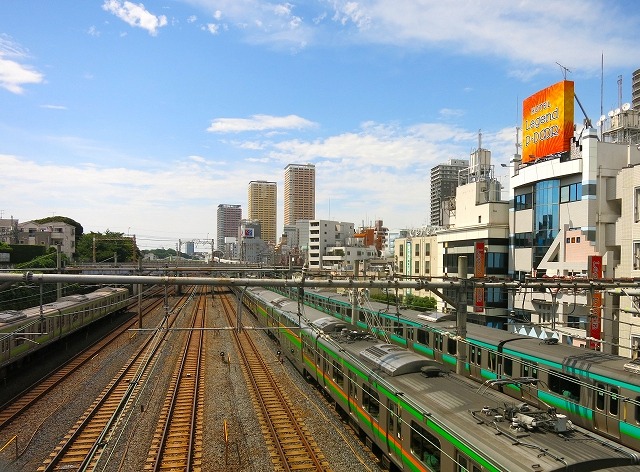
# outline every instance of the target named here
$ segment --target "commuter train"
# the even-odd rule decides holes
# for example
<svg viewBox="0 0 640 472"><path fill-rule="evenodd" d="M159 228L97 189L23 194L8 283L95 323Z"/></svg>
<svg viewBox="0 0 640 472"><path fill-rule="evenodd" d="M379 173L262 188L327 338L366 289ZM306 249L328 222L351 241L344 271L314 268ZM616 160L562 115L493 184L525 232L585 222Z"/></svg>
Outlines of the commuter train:
<svg viewBox="0 0 640 472"><path fill-rule="evenodd" d="M407 471L464 471L473 472L496 471L543 471L632 470L640 464L640 455L635 450L572 423L568 416L540 398L532 405L452 372L448 365L397 345L383 342L370 332L358 329L345 321L309 306L300 307L296 301L268 289L255 287L243 291L243 304L278 343L280 351L305 376L318 384L335 405L336 409L380 458L384 469ZM503 389L516 388L534 399L541 387L533 376L502 378Z"/></svg>
<svg viewBox="0 0 640 472"><path fill-rule="evenodd" d="M66 296L55 302L44 304L41 311L39 306L21 310L8 310L0 312L0 368L12 363L37 350L107 315L123 310L127 306L129 299L129 290L125 288L103 287L87 294L81 294Z"/></svg>
<svg viewBox="0 0 640 472"><path fill-rule="evenodd" d="M467 377L503 392L523 402L544 402L566 416L575 424L640 451L640 363L622 357L559 343L554 339L544 340L475 324L467 324L465 361L462 370ZM447 316L437 319L429 314L376 302L372 302L358 309L357 324L360 328L387 333L391 342L441 363L453 371L458 371L457 340L455 321ZM335 292L304 290L304 303L343 320L351 320L352 306L347 298ZM531 389L503 383L504 378L532 377L538 388ZM379 326L369 327L369 321L375 318L379 319ZM286 292L288 296L297 297L297 288Z"/></svg>

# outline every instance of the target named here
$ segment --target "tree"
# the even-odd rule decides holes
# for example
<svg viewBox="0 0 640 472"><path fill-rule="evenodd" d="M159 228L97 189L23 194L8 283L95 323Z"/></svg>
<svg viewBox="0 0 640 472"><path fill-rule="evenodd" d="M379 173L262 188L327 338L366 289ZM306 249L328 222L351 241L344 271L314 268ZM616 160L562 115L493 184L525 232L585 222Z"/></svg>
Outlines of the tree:
<svg viewBox="0 0 640 472"><path fill-rule="evenodd" d="M77 244L76 251L79 261L90 262L94 261L94 243L95 245L95 262L114 262L114 253L118 262L133 262L140 252L133 238L120 232L112 232L107 229L105 233L91 232L87 234L83 234Z"/></svg>

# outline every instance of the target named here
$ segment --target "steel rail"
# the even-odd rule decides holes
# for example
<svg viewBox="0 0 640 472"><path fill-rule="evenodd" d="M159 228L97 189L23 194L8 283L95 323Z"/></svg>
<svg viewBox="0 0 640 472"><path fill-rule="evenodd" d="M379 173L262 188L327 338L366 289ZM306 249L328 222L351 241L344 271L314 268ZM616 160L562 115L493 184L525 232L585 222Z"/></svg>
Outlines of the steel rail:
<svg viewBox="0 0 640 472"><path fill-rule="evenodd" d="M193 470L194 451L196 438L196 428L198 417L198 403L201 386L200 382L204 345L204 336L202 331L191 330L188 334L180 364L174 373L175 383L171 392L165 417L161 424L162 429L154 458L152 469L156 472L163 470L180 470L189 471ZM184 429L185 419L188 427L186 452L184 450L185 457L171 457L170 464L164 465L168 449L175 450L175 445L171 446L170 441L179 442L184 435L179 433ZM200 294L191 323L192 327L204 326L206 313L206 295ZM180 400L190 402L189 411L175 411ZM192 383L183 380L185 372L189 374L194 371L194 378L187 377ZM185 464L177 465L178 461Z"/></svg>
<svg viewBox="0 0 640 472"><path fill-rule="evenodd" d="M7 426L39 400L81 367L91 360L96 354L129 330L137 323L138 319L129 319L116 326L96 343L86 348L67 361L55 371L40 379L0 407L0 430ZM159 306L162 300L153 300L144 307L143 317ZM137 301L129 305L129 309L137 305Z"/></svg>
<svg viewBox="0 0 640 472"><path fill-rule="evenodd" d="M148 372L147 368L155 356L167 334L167 330L158 330L158 335L150 337L145 343L120 371L116 377L77 423L61 443L38 470L40 472L45 472L57 470L68 470L70 466L74 466L76 471L92 470L91 464L98 454L106 445L105 439L111 426L117 423L117 417L126 409L128 401L136 388L140 386L144 375ZM78 452L85 455L77 458L73 464L64 463L65 457L80 441L84 434L90 434L90 442L77 446L82 450ZM98 422L99 432L90 428L94 419ZM174 313L168 321L172 324L178 314ZM129 382L128 377L134 372L135 378ZM107 408L107 412L100 411L104 404ZM189 295L183 295L183 300L189 299Z"/></svg>
<svg viewBox="0 0 640 472"><path fill-rule="evenodd" d="M300 425L297 417L289 403L287 398L256 345L248 334L233 331L234 338L259 404L263 413L264 420L274 440L280 459L280 464L285 471L315 470L313 471L329 470L325 461L309 434ZM223 306L228 318L235 311L227 296L222 295ZM289 427L295 434L295 438L289 435L284 442L282 436ZM304 457L296 452L296 441L301 449L305 451ZM258 382L257 376L258 372L262 376L261 380L268 383ZM260 366L256 371L255 363ZM277 404L277 413L273 408Z"/></svg>

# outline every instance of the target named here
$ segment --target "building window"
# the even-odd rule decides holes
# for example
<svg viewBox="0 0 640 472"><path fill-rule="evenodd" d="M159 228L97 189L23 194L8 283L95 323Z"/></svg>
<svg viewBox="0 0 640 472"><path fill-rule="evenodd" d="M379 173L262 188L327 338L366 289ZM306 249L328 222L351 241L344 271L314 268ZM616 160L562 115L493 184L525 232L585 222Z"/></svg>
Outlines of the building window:
<svg viewBox="0 0 640 472"><path fill-rule="evenodd" d="M415 243L415 256L419 256L420 254L420 243Z"/></svg>
<svg viewBox="0 0 640 472"><path fill-rule="evenodd" d="M564 203L576 201L580 201L582 198L582 183L576 183L560 187L560 203Z"/></svg>
<svg viewBox="0 0 640 472"><path fill-rule="evenodd" d="M425 243L425 256L430 256L430 243Z"/></svg>
<svg viewBox="0 0 640 472"><path fill-rule="evenodd" d="M529 248L533 247L533 232L525 232L523 233L516 233L514 236L514 246L517 248Z"/></svg>
<svg viewBox="0 0 640 472"><path fill-rule="evenodd" d="M533 205L532 197L532 193L527 193L520 195L516 195L514 200L515 210L516 211L531 209Z"/></svg>
<svg viewBox="0 0 640 472"><path fill-rule="evenodd" d="M402 245L399 245L399 256L402 257L403 257L403 254L404 250L403 252L404 245L400 244Z"/></svg>
<svg viewBox="0 0 640 472"><path fill-rule="evenodd" d="M553 242L559 231L559 203L560 195L558 179L549 179L549 180L538 182L535 186L534 230L533 245L533 268L537 268Z"/></svg>
<svg viewBox="0 0 640 472"><path fill-rule="evenodd" d="M426 274L430 274L430 262L428 261L425 262L424 273Z"/></svg>
<svg viewBox="0 0 640 472"><path fill-rule="evenodd" d="M640 187L636 187L635 189L634 187L634 219L635 223L640 222Z"/></svg>
<svg viewBox="0 0 640 472"><path fill-rule="evenodd" d="M414 273L419 274L420 265L420 261L415 261L414 266Z"/></svg>
<svg viewBox="0 0 640 472"><path fill-rule="evenodd" d="M640 270L640 241L634 241L633 244L633 270Z"/></svg>

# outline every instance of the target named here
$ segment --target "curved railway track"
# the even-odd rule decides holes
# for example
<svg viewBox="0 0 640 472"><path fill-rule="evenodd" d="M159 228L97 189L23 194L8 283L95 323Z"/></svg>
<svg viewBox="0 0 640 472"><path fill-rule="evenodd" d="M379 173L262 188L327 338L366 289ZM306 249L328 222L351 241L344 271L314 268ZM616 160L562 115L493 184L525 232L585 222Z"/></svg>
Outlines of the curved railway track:
<svg viewBox="0 0 640 472"><path fill-rule="evenodd" d="M201 293L195 308L195 313L181 360L174 373L169 394L163 407L144 470L158 471L186 471L199 470L202 465L202 437L204 409L204 396L202 390L204 383L203 375L204 345L204 333L207 297L205 293Z"/></svg>
<svg viewBox="0 0 640 472"><path fill-rule="evenodd" d="M94 469L109 441L116 432L117 426L127 412L139 389L143 386L156 359L156 355L169 331L162 329L154 332L140 349L120 371L116 377L100 396L85 413L45 462L37 471L88 471ZM171 327L180 313L176 309L166 322L166 327ZM191 295L183 295L181 302L185 303Z"/></svg>
<svg viewBox="0 0 640 472"><path fill-rule="evenodd" d="M282 471L330 471L329 466L321 451L278 383L269 365L265 362L261 353L246 331L234 331L234 340L242 359L243 368L252 392L252 396L257 409L269 451L275 470ZM234 324L235 309L227 294L222 294L223 306L230 325Z"/></svg>
<svg viewBox="0 0 640 472"><path fill-rule="evenodd" d="M14 421L52 390L93 358L97 353L116 340L128 330L135 326L138 322L137 318L128 320L116 327L97 343L85 349L72 358L50 375L36 382L27 389L0 407L0 431ZM150 303L143 307L143 316L153 311L164 301L160 298L153 298ZM136 302L129 305L128 309L138 306Z"/></svg>

